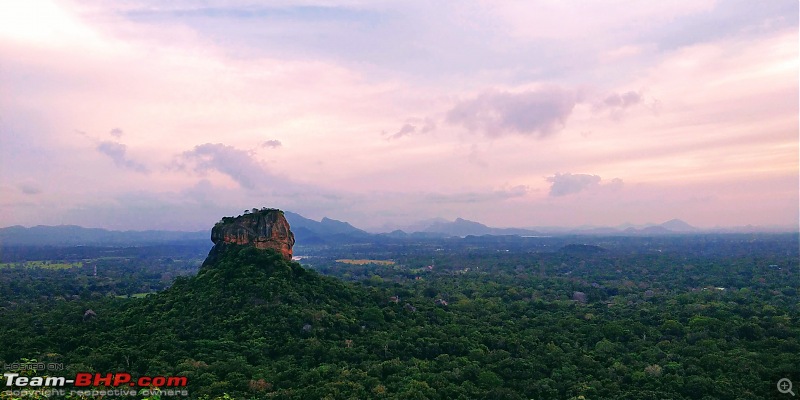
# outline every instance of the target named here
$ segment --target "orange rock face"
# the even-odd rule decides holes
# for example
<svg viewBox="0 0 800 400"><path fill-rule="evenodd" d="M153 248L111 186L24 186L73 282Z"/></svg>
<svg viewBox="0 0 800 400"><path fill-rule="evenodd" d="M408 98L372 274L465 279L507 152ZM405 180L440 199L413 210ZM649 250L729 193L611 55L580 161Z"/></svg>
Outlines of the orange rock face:
<svg viewBox="0 0 800 400"><path fill-rule="evenodd" d="M279 252L288 260L292 259L292 248L295 242L294 236L286 219L280 210L272 209L261 209L263 210L245 214L235 218L224 218L212 228L211 239L216 245L223 243L242 245L250 245L259 249L273 249Z"/></svg>

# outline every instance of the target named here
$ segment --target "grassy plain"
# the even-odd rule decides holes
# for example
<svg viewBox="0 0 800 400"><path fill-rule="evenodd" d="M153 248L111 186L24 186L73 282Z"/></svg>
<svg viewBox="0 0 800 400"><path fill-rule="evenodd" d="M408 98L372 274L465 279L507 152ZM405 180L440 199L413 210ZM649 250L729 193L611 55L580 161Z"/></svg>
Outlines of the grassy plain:
<svg viewBox="0 0 800 400"><path fill-rule="evenodd" d="M336 262L343 263L353 265L365 265L369 264L384 265L394 265L395 263L394 261L386 260L359 259L337 259Z"/></svg>
<svg viewBox="0 0 800 400"><path fill-rule="evenodd" d="M23 262L0 263L0 268L33 268L58 269L63 269L78 268L83 266L83 261L75 262L49 261L21 261Z"/></svg>

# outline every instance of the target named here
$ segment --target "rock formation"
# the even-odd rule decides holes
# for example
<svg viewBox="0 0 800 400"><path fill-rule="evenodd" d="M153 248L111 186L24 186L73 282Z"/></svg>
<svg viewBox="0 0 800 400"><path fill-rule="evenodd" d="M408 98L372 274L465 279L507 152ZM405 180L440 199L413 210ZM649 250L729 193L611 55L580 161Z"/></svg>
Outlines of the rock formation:
<svg viewBox="0 0 800 400"><path fill-rule="evenodd" d="M292 259L292 248L295 242L294 236L282 211L275 209L262 208L261 210L255 209L237 217L225 217L212 228L211 239L215 246L212 252L228 244L247 245L260 249L273 249L282 254L287 261Z"/></svg>

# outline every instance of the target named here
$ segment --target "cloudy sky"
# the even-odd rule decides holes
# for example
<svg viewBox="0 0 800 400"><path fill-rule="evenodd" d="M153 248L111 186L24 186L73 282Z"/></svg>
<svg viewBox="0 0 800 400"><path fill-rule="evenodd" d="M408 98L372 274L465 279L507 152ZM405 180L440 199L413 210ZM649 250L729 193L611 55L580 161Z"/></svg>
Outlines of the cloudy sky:
<svg viewBox="0 0 800 400"><path fill-rule="evenodd" d="M370 229L391 228L434 217L465 218L500 227L569 226L659 222L678 217L696 226L798 225L798 1L443 1L280 0L182 1L61 1L27 0L0 2L0 225L74 224L115 229L205 230L224 215L237 215L247 207L279 207L317 219L327 216Z"/></svg>

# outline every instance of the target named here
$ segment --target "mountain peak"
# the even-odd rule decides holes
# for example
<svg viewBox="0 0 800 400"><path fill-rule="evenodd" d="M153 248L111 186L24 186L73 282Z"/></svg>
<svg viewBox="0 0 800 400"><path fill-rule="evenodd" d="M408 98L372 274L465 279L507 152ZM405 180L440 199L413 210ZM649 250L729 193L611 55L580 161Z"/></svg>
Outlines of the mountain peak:
<svg viewBox="0 0 800 400"><path fill-rule="evenodd" d="M354 231L361 231L350 224L350 223L326 217L323 217L320 223L323 226L343 232L351 233Z"/></svg>
<svg viewBox="0 0 800 400"><path fill-rule="evenodd" d="M212 228L211 239L214 245L213 253L230 244L249 246L259 249L272 249L282 254L286 260L292 260L292 248L295 242L294 236L282 211L277 209L263 208L259 210L255 208L251 211L247 211L242 215L235 217L225 217Z"/></svg>
<svg viewBox="0 0 800 400"><path fill-rule="evenodd" d="M688 232L695 231L698 229L682 220L678 219L672 219L659 225L660 226L674 232Z"/></svg>
<svg viewBox="0 0 800 400"><path fill-rule="evenodd" d="M491 233L491 229L485 225L477 222L464 219L459 217L452 222L435 222L425 229L425 232L433 232L442 233L454 236L482 235Z"/></svg>

